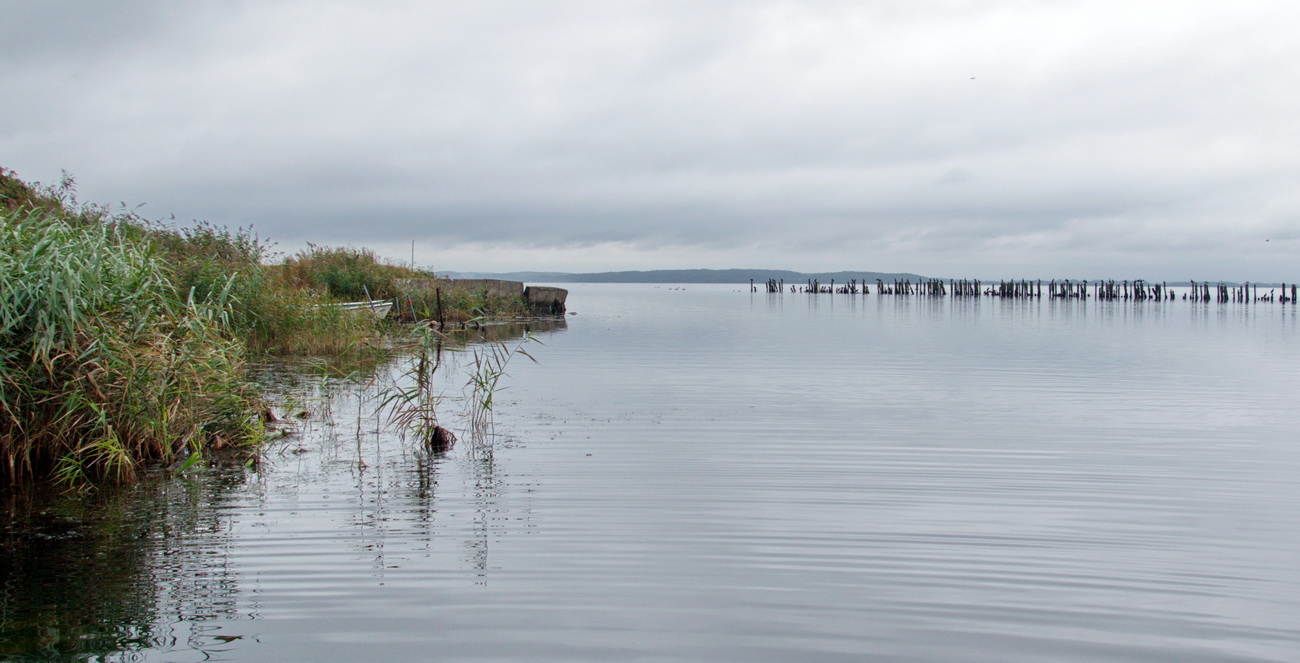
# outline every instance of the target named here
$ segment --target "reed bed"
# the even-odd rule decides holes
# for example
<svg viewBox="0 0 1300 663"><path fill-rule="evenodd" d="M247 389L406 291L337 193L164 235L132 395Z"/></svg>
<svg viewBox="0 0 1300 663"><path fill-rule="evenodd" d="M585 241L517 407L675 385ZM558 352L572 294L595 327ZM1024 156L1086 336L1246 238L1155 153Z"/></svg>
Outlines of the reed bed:
<svg viewBox="0 0 1300 663"><path fill-rule="evenodd" d="M52 476L75 488L105 480L126 481L159 464L185 470L220 448L240 449L251 460L264 437L264 407L244 365L250 355L329 355L364 362L367 357L386 357L399 342L387 337L395 328L332 305L339 301L399 298L398 279L433 278L433 273L385 262L366 249L311 247L282 261L274 261L268 243L246 229L232 230L203 222L180 229L77 201L73 178L65 173L58 186L31 185L0 167L0 327L0 488ZM425 306L423 318L462 322L523 307L468 293L452 293ZM436 399L423 392L401 398L414 426L436 430Z"/></svg>
<svg viewBox="0 0 1300 663"><path fill-rule="evenodd" d="M365 299L393 299L401 294L396 284L399 279L434 278L434 273L380 260L370 249L346 247L323 247L309 244L307 248L287 258L273 269L288 288L319 292L344 301L355 301Z"/></svg>
<svg viewBox="0 0 1300 663"><path fill-rule="evenodd" d="M257 441L261 429L255 391L244 381L244 346L230 333L228 287L203 300L176 298L172 274L153 246L136 238L121 224L78 225L45 210L6 211L0 219L0 288L7 294L0 304L0 478L9 484L50 471L72 486L103 478L126 480L136 477L147 462L171 463L212 448L245 445Z"/></svg>
<svg viewBox="0 0 1300 663"><path fill-rule="evenodd" d="M232 333L243 341L252 354L311 355L335 354L376 343L377 331L372 322L330 305L338 299L324 289L302 287L275 265L266 264L271 257L270 244L246 229L232 230L200 222L192 227L171 231L156 230L151 237L166 253L174 271L177 296L202 301L219 295L227 299L229 315L226 321Z"/></svg>

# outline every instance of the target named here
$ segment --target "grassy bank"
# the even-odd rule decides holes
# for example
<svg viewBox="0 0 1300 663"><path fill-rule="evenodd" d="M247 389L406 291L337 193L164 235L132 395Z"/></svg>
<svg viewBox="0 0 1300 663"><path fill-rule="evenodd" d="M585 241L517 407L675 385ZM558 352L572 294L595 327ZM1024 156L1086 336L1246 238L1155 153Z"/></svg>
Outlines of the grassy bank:
<svg viewBox="0 0 1300 663"><path fill-rule="evenodd" d="M358 347L375 337L376 331L373 322L329 305L340 298L324 283L296 281L283 267L267 264L270 245L245 230L233 231L208 224L199 225L170 232L154 229L151 240L164 251L173 269L177 297L205 301L220 298L225 300L230 331L254 354L334 354Z"/></svg>
<svg viewBox="0 0 1300 663"><path fill-rule="evenodd" d="M11 483L52 472L72 485L100 478L132 479L146 461L175 462L182 454L199 453L211 448L248 444L258 437L257 398L243 380L244 345L230 332L228 288L203 299L179 299L166 262L127 225L77 223L53 211L37 210L4 211L0 228L0 286L6 295L0 306L0 477Z"/></svg>
<svg viewBox="0 0 1300 663"><path fill-rule="evenodd" d="M217 448L255 450L262 436L260 397L246 378L245 363L249 356L267 354L338 354L375 346L384 326L329 304L338 301L396 297L398 279L432 277L430 273L386 263L364 249L311 247L281 261L273 260L269 244L250 232L201 223L181 230L77 201L70 177L56 186L31 185L0 168L0 286L7 295L0 305L0 487L54 476L74 486L102 480L129 480L151 465L188 463ZM447 297L443 315L453 322L492 313L493 302ZM433 306L421 302L421 311L432 317Z"/></svg>
<svg viewBox="0 0 1300 663"><path fill-rule="evenodd" d="M521 298L493 296L483 291L475 291L449 286L442 288L426 288L404 294L401 300L403 313L422 320L440 320L450 328L459 325L463 326L473 320L487 317L500 318L523 318L529 314Z"/></svg>

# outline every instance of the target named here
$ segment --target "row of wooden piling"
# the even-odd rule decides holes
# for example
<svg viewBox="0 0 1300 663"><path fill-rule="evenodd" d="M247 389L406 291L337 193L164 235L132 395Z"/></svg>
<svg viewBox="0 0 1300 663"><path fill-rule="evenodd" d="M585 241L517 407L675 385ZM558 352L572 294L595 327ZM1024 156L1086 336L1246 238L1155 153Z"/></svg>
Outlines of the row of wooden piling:
<svg viewBox="0 0 1300 663"><path fill-rule="evenodd" d="M1166 282L1149 283L1141 279L1131 281L1099 280L1050 280L1046 284L1041 280L1001 280L996 283L966 280L921 279L914 283L910 279L887 282L877 278L875 293L881 295L970 298L991 297L1014 299L1032 299L1051 298L1109 301L1132 300L1173 300L1180 297ZM1261 295L1258 284L1230 285L1191 281L1191 286L1181 293L1182 300L1228 303L1265 302L1296 303L1300 294L1300 285L1281 284L1280 294L1273 287ZM768 279L765 291L770 294L790 293L869 295L872 291L864 278L861 282L855 279L837 286L833 280L827 285L810 278L805 285L786 285L784 280ZM751 292L758 292L758 287L751 278Z"/></svg>

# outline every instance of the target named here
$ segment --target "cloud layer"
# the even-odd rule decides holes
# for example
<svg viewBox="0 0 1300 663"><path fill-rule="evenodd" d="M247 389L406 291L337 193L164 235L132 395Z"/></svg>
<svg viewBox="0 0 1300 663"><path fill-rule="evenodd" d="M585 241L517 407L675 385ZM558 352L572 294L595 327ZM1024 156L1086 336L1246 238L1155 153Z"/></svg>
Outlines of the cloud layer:
<svg viewBox="0 0 1300 663"><path fill-rule="evenodd" d="M78 177L83 199L146 204L145 214L249 226L291 250L303 242L364 245L407 260L414 240L418 263L454 270L587 270L713 267L911 271L945 276L1275 280L1299 278L1300 220L1300 5L1284 2L950 0L930 3L796 2L472 2L0 2L5 124L0 130L0 163L28 178L53 181L64 168Z"/></svg>

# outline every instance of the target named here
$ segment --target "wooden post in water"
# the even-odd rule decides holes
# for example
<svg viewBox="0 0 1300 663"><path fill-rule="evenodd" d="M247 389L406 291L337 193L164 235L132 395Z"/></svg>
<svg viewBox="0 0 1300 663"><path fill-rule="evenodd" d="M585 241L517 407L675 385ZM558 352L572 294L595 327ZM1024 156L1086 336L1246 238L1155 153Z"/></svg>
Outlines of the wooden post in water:
<svg viewBox="0 0 1300 663"><path fill-rule="evenodd" d="M435 289L436 307L436 312L440 330L446 330L443 307L440 287Z"/></svg>

